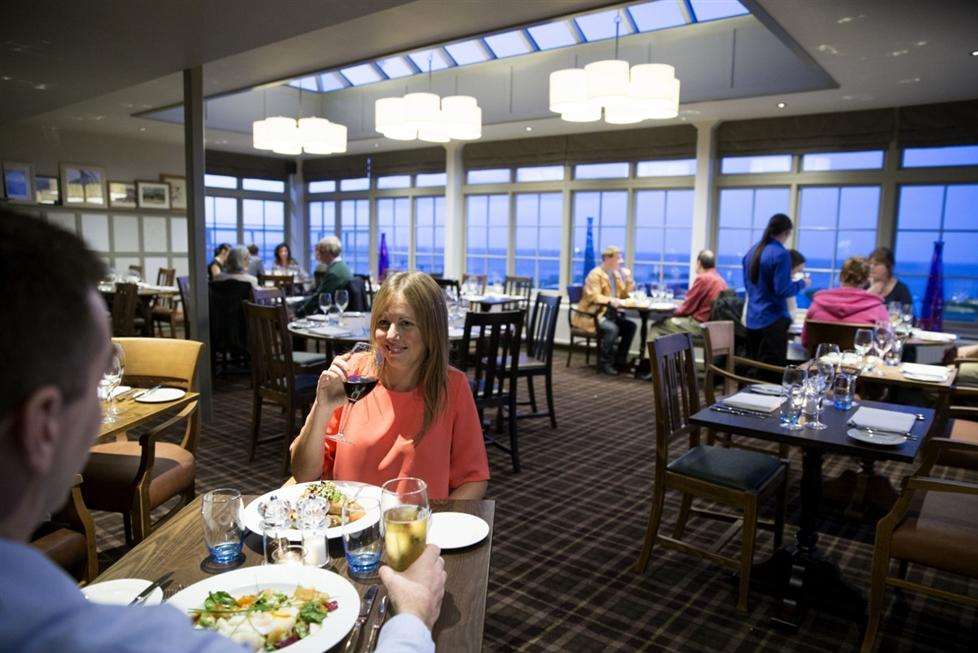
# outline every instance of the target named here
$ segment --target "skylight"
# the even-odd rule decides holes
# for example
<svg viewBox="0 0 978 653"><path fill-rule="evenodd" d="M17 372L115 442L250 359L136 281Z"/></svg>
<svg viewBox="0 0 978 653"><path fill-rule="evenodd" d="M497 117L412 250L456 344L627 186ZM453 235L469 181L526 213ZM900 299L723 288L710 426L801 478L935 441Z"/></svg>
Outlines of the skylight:
<svg viewBox="0 0 978 653"><path fill-rule="evenodd" d="M395 56L379 61L378 64L388 78L397 78L407 76L415 73L416 71L403 56Z"/></svg>
<svg viewBox="0 0 978 653"><path fill-rule="evenodd" d="M620 10L614 9L601 12L579 16L574 19L587 41L593 41L611 38L615 38L616 30L615 17L621 15ZM633 32L628 20L622 19L618 25L619 35L623 36Z"/></svg>
<svg viewBox="0 0 978 653"><path fill-rule="evenodd" d="M446 45L445 49L458 65L466 65L486 61L492 57L487 51L486 46L477 39Z"/></svg>
<svg viewBox="0 0 978 653"><path fill-rule="evenodd" d="M497 58L502 58L524 54L533 50L521 29L513 31L489 36L485 37L485 41Z"/></svg>
<svg viewBox="0 0 978 653"><path fill-rule="evenodd" d="M541 50L545 50L577 44L578 40L568 21L561 21L529 27L527 30L536 44Z"/></svg>
<svg viewBox="0 0 978 653"><path fill-rule="evenodd" d="M639 32L645 32L668 28L686 24L686 18L680 6L680 0L658 0L631 6L628 10Z"/></svg>
<svg viewBox="0 0 978 653"><path fill-rule="evenodd" d="M690 0L696 22L703 22L747 14L748 10L737 0Z"/></svg>
<svg viewBox="0 0 978 653"><path fill-rule="evenodd" d="M430 59L430 71L439 70L447 68L452 65L445 56L440 48L433 48L412 53L408 55L415 64L417 65L421 72L426 73L429 71L429 57Z"/></svg>
<svg viewBox="0 0 978 653"><path fill-rule="evenodd" d="M363 64L352 67L340 69L342 74L354 87L379 81L383 78L373 64Z"/></svg>
<svg viewBox="0 0 978 653"><path fill-rule="evenodd" d="M297 81L299 83L295 85L305 90L314 91L318 91L317 82L315 76L310 76Z"/></svg>
<svg viewBox="0 0 978 653"><path fill-rule="evenodd" d="M349 84L335 72L329 72L320 75L320 83L323 91L330 91L344 88Z"/></svg>

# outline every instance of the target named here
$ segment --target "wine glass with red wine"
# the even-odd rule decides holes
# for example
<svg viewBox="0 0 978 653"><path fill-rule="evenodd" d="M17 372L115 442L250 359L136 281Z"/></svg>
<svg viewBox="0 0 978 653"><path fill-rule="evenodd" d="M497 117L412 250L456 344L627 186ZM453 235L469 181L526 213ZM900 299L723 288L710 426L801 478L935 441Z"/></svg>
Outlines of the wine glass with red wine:
<svg viewBox="0 0 978 653"><path fill-rule="evenodd" d="M326 438L341 442L349 442L349 438L345 434L349 416L356 403L362 399L372 391L377 384L383 358L379 350L371 344L364 342L357 342L349 354L349 359L353 366L344 383L344 389L347 399L347 404L343 410L338 432L334 434L327 434Z"/></svg>

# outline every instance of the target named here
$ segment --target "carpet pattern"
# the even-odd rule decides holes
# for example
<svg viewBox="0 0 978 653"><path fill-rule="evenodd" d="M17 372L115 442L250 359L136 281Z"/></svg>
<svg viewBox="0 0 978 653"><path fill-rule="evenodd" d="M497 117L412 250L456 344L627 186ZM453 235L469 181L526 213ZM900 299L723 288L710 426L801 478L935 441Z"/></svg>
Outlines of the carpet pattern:
<svg viewBox="0 0 978 653"><path fill-rule="evenodd" d="M497 502L483 650L492 651L785 651L818 652L858 650L864 624L810 609L798 633L775 630L769 623L776 611L776 598L752 587L749 614L736 611L736 577L728 571L695 557L656 548L645 575L632 572L648 519L654 455L652 384L627 378L600 377L588 368L558 366L555 381L558 428L552 431L546 419L520 421L522 473L512 473L507 454L491 448L489 497ZM236 487L244 493L263 493L282 481L279 444L263 444L253 465L246 462L251 403L246 377L218 381L212 424L203 430L198 457L197 492L221 486ZM900 603L890 589L879 641L880 652L933 651L943 653L976 651L978 624L976 610L910 593ZM820 526L819 551L839 563L848 582L867 591L875 525L845 520L838 509L826 506ZM124 552L120 516L96 513L102 568ZM910 578L978 597L978 583L910 566ZM799 505L800 455L792 451L786 542L793 541ZM715 521L691 518L686 537L702 544L712 542L726 527ZM276 410L266 410L263 425L266 436L282 430L285 424ZM678 512L679 496L667 495L662 529L670 528ZM896 482L911 471L909 466L890 463L877 468ZM830 478L854 463L829 455L824 476ZM770 533L758 534L757 560L771 552ZM736 536L723 553L735 552L740 543ZM678 441L670 449L674 457L686 446ZM760 515L770 516L774 505L766 505Z"/></svg>

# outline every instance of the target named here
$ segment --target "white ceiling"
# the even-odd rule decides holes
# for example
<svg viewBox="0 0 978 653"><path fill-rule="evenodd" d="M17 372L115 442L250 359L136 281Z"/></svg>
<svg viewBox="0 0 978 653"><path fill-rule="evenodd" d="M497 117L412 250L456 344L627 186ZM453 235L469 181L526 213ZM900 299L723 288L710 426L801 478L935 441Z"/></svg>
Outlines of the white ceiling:
<svg viewBox="0 0 978 653"><path fill-rule="evenodd" d="M978 98L978 57L969 56L978 46L978 13L972 0L943 0L939 3L909 0L743 0L758 20L795 50L803 67L807 59L813 75L822 68L839 86L817 90L798 90L799 68L786 66L763 86L756 85L748 96L685 93L680 120L694 122L886 107ZM419 0L205 65L206 92L214 93L330 67L507 26L607 4L572 0L536 0L532 3L515 0ZM171 75L31 118L27 123L47 129L121 134L172 142L182 142L182 127L130 115L139 111L180 101L180 75ZM544 106L483 128L484 140L527 136L527 126L537 135L611 129L602 123L570 124L550 116ZM208 147L253 152L247 134L209 129ZM351 152L417 147L418 143L399 143L371 136L351 142ZM704 49L691 61L704 71L730 64ZM452 74L465 76L479 67L499 66L501 61L459 69ZM668 31L691 29L719 30L720 22ZM527 65L552 53L526 55ZM378 85L326 95L362 93ZM765 39L759 31L750 46ZM522 65L516 57L504 65ZM783 110L775 106L780 100L788 104ZM667 40L666 31L652 38ZM753 21L750 17L722 22ZM472 10L492 6L493 12ZM359 123L367 124L361 109ZM598 47L596 43L571 49Z"/></svg>

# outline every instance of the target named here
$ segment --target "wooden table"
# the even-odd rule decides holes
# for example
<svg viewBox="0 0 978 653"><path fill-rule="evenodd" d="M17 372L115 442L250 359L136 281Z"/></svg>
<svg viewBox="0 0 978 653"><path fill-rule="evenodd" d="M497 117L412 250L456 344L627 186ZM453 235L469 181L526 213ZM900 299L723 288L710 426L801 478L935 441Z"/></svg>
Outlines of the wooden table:
<svg viewBox="0 0 978 653"><path fill-rule="evenodd" d="M463 512L479 516L489 524L490 532L486 539L470 547L442 552L448 578L440 616L432 633L438 651L454 652L481 651L483 635L495 502L490 500L432 501L433 512L448 511ZM126 578L154 579L168 571L173 571L173 582L185 587L210 576L199 567L208 554L204 544L200 513L202 497L197 497L193 502L96 578L94 582ZM264 561L261 536L250 532L244 541L245 566L259 565ZM340 540L331 540L330 550L334 557L334 571L349 579ZM369 586L379 580L364 582L350 579L362 597ZM331 650L342 651L345 640ZM246 504L257 497L248 495L244 499ZM369 621L363 632L369 632Z"/></svg>
<svg viewBox="0 0 978 653"><path fill-rule="evenodd" d="M640 320L639 341L639 355L634 366L634 376L637 378L649 371L646 358L647 352L646 342L648 338L648 324L654 314L655 322L670 317L682 302L667 302L638 303L634 300L623 300L620 306L620 310L637 312ZM670 309L665 307L667 303L673 304Z"/></svg>
<svg viewBox="0 0 978 653"><path fill-rule="evenodd" d="M180 399L163 403L146 403L138 402L129 397L116 401L116 406L119 412L113 423L102 423L100 428L99 439L109 436L123 433L152 419L168 411L181 408L200 397L197 392L189 392Z"/></svg>
<svg viewBox="0 0 978 653"><path fill-rule="evenodd" d="M953 390L954 382L957 373L957 369L951 369L946 380L941 382L922 381L908 378L903 374L899 365L889 366L878 363L867 371L860 372L859 380L866 383L908 388L918 390L931 390L945 395ZM798 366L807 370L814 364L813 358Z"/></svg>
<svg viewBox="0 0 978 653"><path fill-rule="evenodd" d="M505 308L507 305L522 302L526 302L527 298L521 295L491 294L485 295L461 295L460 300L479 305L481 311L486 312L491 311L493 307L500 306Z"/></svg>
<svg viewBox="0 0 978 653"><path fill-rule="evenodd" d="M817 549L818 510L822 495L822 465L824 453L842 455L860 459L913 462L925 439L938 429L934 410L923 408L861 400L861 406L922 415L924 419L918 419L910 432L914 438L898 446L876 447L850 439L846 434L846 423L858 407L845 411L837 410L830 406L823 410L820 420L829 427L822 430L803 429L791 431L780 426L777 411L765 419L719 412L704 408L689 418L692 424L722 432L800 447L802 451L801 511L795 547L775 552L770 561L760 566L758 576L771 578L782 598L779 616L775 619L777 623L798 627L804 606L811 602L862 620L865 610L865 600L861 592L845 583L836 564L821 557Z"/></svg>

